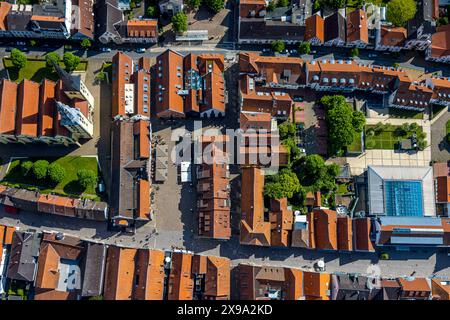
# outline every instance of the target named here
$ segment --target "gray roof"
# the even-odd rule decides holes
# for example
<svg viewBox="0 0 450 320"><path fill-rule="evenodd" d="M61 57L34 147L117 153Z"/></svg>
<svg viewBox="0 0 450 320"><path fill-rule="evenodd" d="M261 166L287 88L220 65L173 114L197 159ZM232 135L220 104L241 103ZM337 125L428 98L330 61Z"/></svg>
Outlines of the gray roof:
<svg viewBox="0 0 450 320"><path fill-rule="evenodd" d="M262 18L241 18L239 38L249 40L257 39L264 40L276 40L299 41L303 41L304 37L305 27L289 22L266 20Z"/></svg>
<svg viewBox="0 0 450 320"><path fill-rule="evenodd" d="M23 232L15 231L13 235L13 240L7 274L7 277L13 279L31 282L35 279L37 268L37 258L39 254L40 242L40 236L36 233Z"/></svg>
<svg viewBox="0 0 450 320"><path fill-rule="evenodd" d="M96 32L97 38L107 32L113 33L119 36L119 34L115 26L123 21L123 15L122 11L118 7L118 0L99 0L96 5Z"/></svg>
<svg viewBox="0 0 450 320"><path fill-rule="evenodd" d="M102 295L103 289L104 276L106 259L106 245L99 243L88 243L84 266L84 271L82 289L82 296L95 296Z"/></svg>
<svg viewBox="0 0 450 320"><path fill-rule="evenodd" d="M346 40L346 20L342 15L342 14L337 11L335 13L325 18L324 29L325 42L339 38L340 39L344 41Z"/></svg>
<svg viewBox="0 0 450 320"><path fill-rule="evenodd" d="M370 290L367 285L368 281L368 277L362 276L358 276L350 274L333 274L331 280L332 296L331 294L332 300L369 300Z"/></svg>
<svg viewBox="0 0 450 320"><path fill-rule="evenodd" d="M381 215L385 214L385 207L384 180L391 180L416 181L421 181L422 183L423 204L424 216L435 216L435 204L434 187L432 167L413 167L391 166L368 166L367 174L368 180L368 192L369 214L374 215Z"/></svg>

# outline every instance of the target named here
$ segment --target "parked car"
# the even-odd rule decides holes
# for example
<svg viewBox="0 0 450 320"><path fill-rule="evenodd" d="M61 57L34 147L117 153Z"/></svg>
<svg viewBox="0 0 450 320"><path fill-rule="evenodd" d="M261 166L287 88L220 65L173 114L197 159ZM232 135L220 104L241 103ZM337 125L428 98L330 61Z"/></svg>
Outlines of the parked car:
<svg viewBox="0 0 450 320"><path fill-rule="evenodd" d="M293 50L290 50L290 54L296 54L299 52L295 49L291 49Z"/></svg>
<svg viewBox="0 0 450 320"><path fill-rule="evenodd" d="M379 55L375 54L372 53L367 56L370 58L376 57Z"/></svg>
<svg viewBox="0 0 450 320"><path fill-rule="evenodd" d="M137 48L136 51L138 53L145 53L146 49L144 48Z"/></svg>
<svg viewBox="0 0 450 320"><path fill-rule="evenodd" d="M295 95L293 98L293 101L298 102L303 102L304 100L302 96Z"/></svg>
<svg viewBox="0 0 450 320"><path fill-rule="evenodd" d="M99 51L104 52L111 52L111 49L109 48L104 47L99 49L101 50Z"/></svg>
<svg viewBox="0 0 450 320"><path fill-rule="evenodd" d="M268 48L263 48L262 51L262 53L268 53L272 51Z"/></svg>
<svg viewBox="0 0 450 320"><path fill-rule="evenodd" d="M312 50L311 49L310 54L315 54L318 52L316 50Z"/></svg>

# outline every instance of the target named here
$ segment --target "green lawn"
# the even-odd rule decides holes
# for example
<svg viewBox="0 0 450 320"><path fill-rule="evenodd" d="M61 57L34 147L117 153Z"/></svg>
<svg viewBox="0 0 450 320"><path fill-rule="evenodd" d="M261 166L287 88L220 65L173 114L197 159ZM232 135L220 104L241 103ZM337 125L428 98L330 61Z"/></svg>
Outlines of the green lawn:
<svg viewBox="0 0 450 320"><path fill-rule="evenodd" d="M365 128L366 137L366 141L365 145L366 149L383 149L392 150L398 148L398 142L411 136L410 132L399 134L397 130L402 126L398 126L390 125L389 128L384 128L381 131L377 132L372 136L367 132L376 127L375 125L367 125ZM419 127L417 134L422 133L422 127Z"/></svg>
<svg viewBox="0 0 450 320"><path fill-rule="evenodd" d="M361 133L356 133L355 131L355 136L353 141L351 145L347 146L347 151L350 152L362 152L362 142Z"/></svg>
<svg viewBox="0 0 450 320"><path fill-rule="evenodd" d="M450 143L450 120L448 120L446 124L446 129L447 141L449 141Z"/></svg>
<svg viewBox="0 0 450 320"><path fill-rule="evenodd" d="M407 110L396 108L389 108L389 116L393 118L413 119L423 119L423 112L411 110Z"/></svg>
<svg viewBox="0 0 450 320"><path fill-rule="evenodd" d="M34 188L38 189L41 193L52 193L76 198L81 197L96 200L100 200L100 196L97 192L95 186L88 187L85 191L78 183L77 178L77 171L80 169L88 169L94 171L98 177L99 174L97 160L95 157L87 157L67 156L60 158L36 158L18 159L11 162L9 170L5 178L1 183L12 186L29 189ZM20 168L20 162L28 160L34 161L41 159L49 161L49 164L55 162L61 165L66 171L66 178L55 186L48 180L38 181L29 173L25 178L22 174Z"/></svg>
<svg viewBox="0 0 450 320"><path fill-rule="evenodd" d="M8 71L10 79L13 81L20 83L24 79L28 79L39 83L45 78L55 81L57 81L59 78L56 72L51 69L46 67L45 59L34 59L28 58L26 66L22 69L18 71L12 64L11 58L4 58L3 61L5 67ZM81 61L76 70L77 71L87 71L87 61ZM64 67L64 63L60 62L60 66Z"/></svg>

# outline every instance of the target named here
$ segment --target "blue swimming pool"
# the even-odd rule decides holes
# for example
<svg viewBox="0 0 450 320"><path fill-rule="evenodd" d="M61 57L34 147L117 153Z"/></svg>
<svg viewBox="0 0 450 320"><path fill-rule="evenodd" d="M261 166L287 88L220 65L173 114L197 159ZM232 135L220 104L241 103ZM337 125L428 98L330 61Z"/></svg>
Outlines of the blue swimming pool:
<svg viewBox="0 0 450 320"><path fill-rule="evenodd" d="M423 202L422 181L411 181L385 180L384 185L386 214L389 216L423 216Z"/></svg>

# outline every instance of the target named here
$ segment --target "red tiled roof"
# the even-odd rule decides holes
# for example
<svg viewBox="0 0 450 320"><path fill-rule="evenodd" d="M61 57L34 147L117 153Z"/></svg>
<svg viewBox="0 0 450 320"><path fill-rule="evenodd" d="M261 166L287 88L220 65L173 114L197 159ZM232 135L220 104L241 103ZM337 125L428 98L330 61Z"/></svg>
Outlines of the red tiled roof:
<svg viewBox="0 0 450 320"><path fill-rule="evenodd" d="M16 135L21 135L35 137L37 136L38 126L39 100L39 84L35 82L24 79L19 85L19 94L17 110L17 114Z"/></svg>
<svg viewBox="0 0 450 320"><path fill-rule="evenodd" d="M130 79L133 72L133 62L132 58L122 52L118 52L113 58L112 73L112 117L119 115L125 115L125 96L130 94L129 92L125 92L125 84L131 83Z"/></svg>
<svg viewBox="0 0 450 320"><path fill-rule="evenodd" d="M437 28L436 32L432 35L430 49L431 47L431 56L436 58L443 57L449 55L450 55L450 25L445 25Z"/></svg>
<svg viewBox="0 0 450 320"><path fill-rule="evenodd" d="M168 300L192 300L193 296L194 280L191 273L192 261L193 254L186 254L178 252L174 252L172 255L172 262L167 291L168 289Z"/></svg>
<svg viewBox="0 0 450 320"><path fill-rule="evenodd" d="M355 42L356 41L360 41L364 43L369 43L368 34L368 25L366 13L363 9L358 9L351 12L347 15L347 43Z"/></svg>
<svg viewBox="0 0 450 320"><path fill-rule="evenodd" d="M318 14L314 14L306 19L305 22L305 33L304 40L307 41L311 39L316 38L321 41L322 44L324 41L324 19Z"/></svg>
<svg viewBox="0 0 450 320"><path fill-rule="evenodd" d="M0 134L4 134L13 135L15 130L16 117L17 101L18 85L14 82L10 81L4 78L1 85L0 108Z"/></svg>
<svg viewBox="0 0 450 320"><path fill-rule="evenodd" d="M115 246L109 246L108 251L105 274L104 295L104 300L131 300L133 291L135 271L135 258L137 253L137 249L127 248L123 248Z"/></svg>
<svg viewBox="0 0 450 320"><path fill-rule="evenodd" d="M406 42L407 35L407 31L405 28L401 27L390 27L382 26L381 29L381 35L380 44L383 46L394 46L403 47L405 40Z"/></svg>
<svg viewBox="0 0 450 320"><path fill-rule="evenodd" d="M337 241L337 214L334 210L320 209L315 209L307 215L309 224L310 240L310 247L323 250L338 250Z"/></svg>
<svg viewBox="0 0 450 320"><path fill-rule="evenodd" d="M164 284L164 279L165 275L164 268L164 251L156 250L138 249L138 256L136 264L136 274L138 281L135 288L134 294L134 298L140 300L163 300Z"/></svg>
<svg viewBox="0 0 450 320"><path fill-rule="evenodd" d="M55 100L54 102L56 85L57 84L45 78L40 87L40 105L38 127L38 136L54 136L53 128L55 112Z"/></svg>
<svg viewBox="0 0 450 320"><path fill-rule="evenodd" d="M128 20L126 25L127 27L127 36L131 38L154 38L158 36L158 20L154 19L149 20Z"/></svg>

